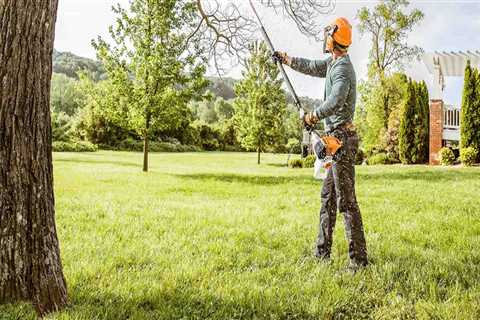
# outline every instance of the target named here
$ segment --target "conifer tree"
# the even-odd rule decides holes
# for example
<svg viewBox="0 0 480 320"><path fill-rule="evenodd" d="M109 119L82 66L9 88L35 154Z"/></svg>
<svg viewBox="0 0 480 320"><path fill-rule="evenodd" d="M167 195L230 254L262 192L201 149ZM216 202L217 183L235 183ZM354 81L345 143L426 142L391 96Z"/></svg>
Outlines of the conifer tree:
<svg viewBox="0 0 480 320"><path fill-rule="evenodd" d="M413 84L414 85L416 102L415 109L415 146L416 146L414 154L412 155L412 159L413 163L425 163L428 158L428 150L429 128L429 110L428 91L425 82L423 81L419 83L414 81Z"/></svg>
<svg viewBox="0 0 480 320"><path fill-rule="evenodd" d="M246 69L243 73L244 79L235 86L235 92L237 97L234 103L235 113L234 117L240 140L242 146L248 150L256 150L258 155L256 163L260 164L260 154L270 148L282 143L284 141L280 138L283 134L286 115L286 96L281 87L282 81L279 77L279 72L276 66L271 60L271 55L264 42L255 42L250 49L250 57L245 61Z"/></svg>
<svg viewBox="0 0 480 320"><path fill-rule="evenodd" d="M399 153L400 161L404 164L410 164L414 163L416 147L415 144L415 109L416 102L414 85L411 80L409 80L407 90L407 96L402 107L401 115L400 119L399 138Z"/></svg>
<svg viewBox="0 0 480 320"><path fill-rule="evenodd" d="M476 138L480 123L475 118L476 112L478 115L476 104L478 107L479 94L476 88L477 73L471 66L470 61L468 61L465 70L461 114L461 125L460 129L461 135L461 140L460 142L461 148L476 147Z"/></svg>

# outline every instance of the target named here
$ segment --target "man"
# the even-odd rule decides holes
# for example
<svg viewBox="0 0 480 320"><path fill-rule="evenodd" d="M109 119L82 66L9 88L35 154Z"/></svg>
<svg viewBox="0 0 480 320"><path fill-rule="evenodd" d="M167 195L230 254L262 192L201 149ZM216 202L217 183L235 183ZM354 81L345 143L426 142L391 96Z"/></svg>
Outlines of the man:
<svg viewBox="0 0 480 320"><path fill-rule="evenodd" d="M342 142L342 146L337 153L324 181L321 194L322 204L320 212L320 224L315 253L318 258L326 261L330 259L333 232L335 226L337 209L344 214L346 235L349 247L350 264L349 268L355 271L368 264L366 245L361 215L355 193L355 156L358 150L358 136L352 123L355 109L356 97L356 75L348 54L348 49L352 41L352 28L346 18L337 18L332 24L325 29L325 52L330 54L326 60L312 60L290 57L284 52L274 52L274 58L289 66L296 71L316 77L326 78L324 96L324 103L305 115L304 120L307 125L311 126L324 119L327 134L336 137Z"/></svg>

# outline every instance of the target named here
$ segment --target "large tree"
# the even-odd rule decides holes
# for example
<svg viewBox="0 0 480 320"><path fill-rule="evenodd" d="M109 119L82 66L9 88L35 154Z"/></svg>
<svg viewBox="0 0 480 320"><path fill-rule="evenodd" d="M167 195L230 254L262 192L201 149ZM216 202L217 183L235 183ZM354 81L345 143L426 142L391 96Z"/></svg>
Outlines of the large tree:
<svg viewBox="0 0 480 320"><path fill-rule="evenodd" d="M248 44L258 36L256 23L252 16L247 0L243 1L233 0L193 0L197 10L196 26L192 31L188 40L196 39L203 47L207 48L210 60L219 72L225 71L225 65L237 65L248 51ZM267 8L274 9L277 13L282 14L294 22L299 30L305 35L319 39L325 22L320 18L332 12L335 7L335 0L252 0ZM230 59L229 63L224 63L226 59Z"/></svg>
<svg viewBox="0 0 480 320"><path fill-rule="evenodd" d="M408 45L407 41L408 35L419 22L423 19L424 15L420 10L416 9L406 13L406 9L409 5L408 0L383 0L372 9L364 7L359 10L358 15L360 22L358 27L362 34L369 34L371 37L372 45L370 52L369 70L371 75L383 76L394 67L401 69L405 63L414 58L418 58L423 51L420 47Z"/></svg>
<svg viewBox="0 0 480 320"><path fill-rule="evenodd" d="M371 87L375 87L374 91L382 90L386 85L386 79L392 71L398 71L403 69L404 65L415 58L419 58L423 50L417 46L412 46L407 43L408 35L418 23L422 20L424 15L420 10L415 9L408 12L409 1L404 0L383 0L372 9L365 7L361 8L357 14L360 21L358 26L361 34L368 34L371 38L371 46L369 58L369 82ZM383 123L383 131L388 130L389 115L393 111L389 100L393 98L384 89L377 103L378 107L377 115Z"/></svg>
<svg viewBox="0 0 480 320"><path fill-rule="evenodd" d="M144 137L144 150L143 171L148 171L148 160L149 142L152 126L163 129L181 126L187 110L187 102L207 84L203 76L205 69L202 49L198 44L199 39L189 42L196 15L196 11L191 1L173 0L136 0L131 2L128 11L119 5L113 8L118 17L116 25L110 28L110 34L114 42L113 47L100 38L93 43L100 59L104 62L108 75L120 94L129 99L129 120L131 127Z"/></svg>
<svg viewBox="0 0 480 320"><path fill-rule="evenodd" d="M260 154L269 148L283 143L283 134L285 130L284 126L286 115L286 96L281 87L282 83L277 67L271 60L271 55L264 42L256 42L251 47L251 56L245 61L246 69L243 74L244 79L235 85L235 90L237 97L234 102L235 112L235 120L238 130L239 139L242 146L248 150L256 150L258 155L256 163L260 164Z"/></svg>
<svg viewBox="0 0 480 320"><path fill-rule="evenodd" d="M66 305L67 299L66 284L62 270L55 220L52 162L50 108L49 108L53 45L58 0L1 0L0 5L0 144L0 233L0 303L22 300L31 301L40 315L60 309Z"/></svg>

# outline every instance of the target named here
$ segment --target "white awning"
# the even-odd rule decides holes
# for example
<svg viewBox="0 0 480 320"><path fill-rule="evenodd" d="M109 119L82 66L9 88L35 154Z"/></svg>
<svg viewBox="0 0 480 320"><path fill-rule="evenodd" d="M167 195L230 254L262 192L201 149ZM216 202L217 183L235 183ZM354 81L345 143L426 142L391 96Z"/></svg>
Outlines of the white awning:
<svg viewBox="0 0 480 320"><path fill-rule="evenodd" d="M472 65L478 68L480 67L480 53L479 49L474 51L470 51L462 52L464 51L452 52L440 52L436 51L433 53L427 53L423 55L423 60L428 70L433 75L435 71L435 61L439 63L441 70L443 76L450 76L463 77L467 61L469 59Z"/></svg>

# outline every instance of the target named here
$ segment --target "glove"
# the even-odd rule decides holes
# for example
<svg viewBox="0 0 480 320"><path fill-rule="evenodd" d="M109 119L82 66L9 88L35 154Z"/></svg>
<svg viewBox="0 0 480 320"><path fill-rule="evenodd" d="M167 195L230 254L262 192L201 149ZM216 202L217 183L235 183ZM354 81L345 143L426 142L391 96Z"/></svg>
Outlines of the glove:
<svg viewBox="0 0 480 320"><path fill-rule="evenodd" d="M286 52L275 51L272 55L272 58L275 63L279 62L283 64L290 65L290 56L289 58Z"/></svg>
<svg viewBox="0 0 480 320"><path fill-rule="evenodd" d="M303 119L305 123L306 124L311 127L312 126L313 126L320 121L319 120L315 112L313 111L305 114L304 119Z"/></svg>

